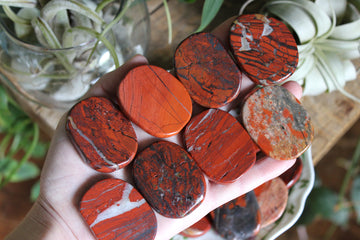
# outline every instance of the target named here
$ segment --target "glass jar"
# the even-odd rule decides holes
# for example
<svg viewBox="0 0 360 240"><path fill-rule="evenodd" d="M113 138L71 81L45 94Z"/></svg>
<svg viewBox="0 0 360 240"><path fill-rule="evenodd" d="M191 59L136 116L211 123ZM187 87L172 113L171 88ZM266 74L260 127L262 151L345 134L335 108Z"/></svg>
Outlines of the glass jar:
<svg viewBox="0 0 360 240"><path fill-rule="evenodd" d="M106 24L99 30L99 35L114 18L120 18L104 35L103 41L98 41L99 37L87 32L80 28L71 29L73 34L68 35L76 41L80 39L89 39L75 46L65 47L56 49L28 43L17 38L7 23L3 20L1 21L0 42L0 78L5 85L17 94L21 94L28 99L46 107L69 108L85 94L90 87L94 83L104 74L115 68L115 55L120 65L136 54L144 54L148 45L150 35L149 16L145 0L114 1L103 8L101 12L101 16ZM92 1L92 4L97 4L102 1ZM84 38L85 34L92 37Z"/></svg>

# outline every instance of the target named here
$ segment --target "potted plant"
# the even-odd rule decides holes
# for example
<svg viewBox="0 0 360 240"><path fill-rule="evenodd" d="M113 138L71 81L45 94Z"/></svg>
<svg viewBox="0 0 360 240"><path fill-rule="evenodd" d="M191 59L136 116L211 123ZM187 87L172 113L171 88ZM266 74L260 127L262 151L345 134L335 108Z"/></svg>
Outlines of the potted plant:
<svg viewBox="0 0 360 240"><path fill-rule="evenodd" d="M144 54L147 46L149 33L149 18L145 1L141 0L30 0L23 1L17 0L8 1L0 1L2 9L0 13L0 65L1 79L8 87L21 93L29 99L46 106L68 108L87 91L91 83L95 81L105 73L120 65L127 59L137 53Z"/></svg>

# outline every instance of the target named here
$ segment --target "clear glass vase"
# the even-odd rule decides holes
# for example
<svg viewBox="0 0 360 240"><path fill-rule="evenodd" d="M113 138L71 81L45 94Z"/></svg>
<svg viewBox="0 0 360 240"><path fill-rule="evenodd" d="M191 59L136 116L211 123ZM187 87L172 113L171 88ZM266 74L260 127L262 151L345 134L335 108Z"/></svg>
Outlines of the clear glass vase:
<svg viewBox="0 0 360 240"><path fill-rule="evenodd" d="M58 108L69 108L85 94L90 87L94 83L104 74L114 69L115 65L114 54L120 65L136 54L144 54L147 48L150 36L149 16L145 0L126 0L124 1L114 1L101 10L104 22L109 23L121 14L120 18L104 36L105 41L98 41L97 37L83 38L89 33L78 31L72 38L89 39L73 47L66 47L55 49L27 43L14 36L13 30L5 21L1 20L0 37L0 78L7 87L30 100L47 107ZM90 1L97 5L99 1ZM109 43L114 51L109 50ZM105 27L98 32L103 31Z"/></svg>

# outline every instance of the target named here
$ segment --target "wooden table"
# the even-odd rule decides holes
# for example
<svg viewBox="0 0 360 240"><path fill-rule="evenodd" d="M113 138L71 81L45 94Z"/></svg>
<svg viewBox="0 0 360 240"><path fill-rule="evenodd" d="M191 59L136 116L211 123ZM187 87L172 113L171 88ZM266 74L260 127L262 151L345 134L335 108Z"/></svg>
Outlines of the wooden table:
<svg viewBox="0 0 360 240"><path fill-rule="evenodd" d="M315 137L312 147L312 151L314 163L317 163L336 143L341 136L349 129L360 116L360 105L347 98L338 92L334 92L329 94L325 93L318 96L312 97L305 96L302 100L303 104L312 117L315 128ZM161 0L148 0L151 24L151 40L147 56L151 64L157 65L167 69L172 67L173 62L172 58L175 48L179 42L196 29L200 21L202 6L202 2L198 1L194 4L187 4L180 1L169 1L174 32L173 33L173 42L168 45L167 40L168 31L166 21L165 13ZM55 129L59 119L64 114L65 110L59 110L46 108L30 102L20 96L16 96L24 109L39 123L41 127L49 136L53 135ZM227 18L237 14L241 1L237 3L225 3L217 17L210 26L213 27ZM346 90L353 94L360 96L357 92L360 87L360 77L355 81L350 82L346 86Z"/></svg>

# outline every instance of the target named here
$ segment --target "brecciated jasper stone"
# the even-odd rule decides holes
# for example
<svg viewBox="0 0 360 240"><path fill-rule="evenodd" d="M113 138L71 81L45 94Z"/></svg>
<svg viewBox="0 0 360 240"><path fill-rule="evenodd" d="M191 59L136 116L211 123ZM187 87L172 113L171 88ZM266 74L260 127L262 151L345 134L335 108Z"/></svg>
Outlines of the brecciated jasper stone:
<svg viewBox="0 0 360 240"><path fill-rule="evenodd" d="M261 217L258 204L255 195L252 191L229 202L214 210L214 223L213 223L216 230L221 236L228 240L243 240L248 239L255 236L259 232L260 228Z"/></svg>
<svg viewBox="0 0 360 240"><path fill-rule="evenodd" d="M210 230L212 225L210 220L209 217L210 216L206 216L204 217L196 223L191 226L180 233L182 236L192 238L199 237L205 234Z"/></svg>
<svg viewBox="0 0 360 240"><path fill-rule="evenodd" d="M299 179L301 175L303 167L302 161L300 157L298 159L297 157L295 164L290 168L282 174L279 176L284 182L288 188L288 189L292 187Z"/></svg>
<svg viewBox="0 0 360 240"><path fill-rule="evenodd" d="M169 137L178 133L184 127L191 117L192 111L192 101L187 91L180 81L168 72L162 68L150 65L145 65L134 68L130 71L122 81L119 86L119 91L118 95L120 104L125 114L136 124L151 135L162 138Z"/></svg>
<svg viewBox="0 0 360 240"><path fill-rule="evenodd" d="M138 189L153 208L162 215L171 218L180 218L185 216L198 207L204 199L206 190L206 184L204 175L189 154L182 148L176 144L164 141L160 141L150 145L139 154L134 161L133 172L135 182Z"/></svg>
<svg viewBox="0 0 360 240"><path fill-rule="evenodd" d="M154 239L156 234L157 224L155 214L145 200L132 185L119 179L106 179L97 183L90 188L81 199L80 206L80 211L83 217L93 232L97 239L106 240L133 240Z"/></svg>
<svg viewBox="0 0 360 240"><path fill-rule="evenodd" d="M268 18L259 14L240 15L233 23L230 30L230 44L236 59L243 70L249 77L253 81L258 84L268 85L282 82L289 77L296 69L298 61L298 53L296 41L284 23L274 18Z"/></svg>
<svg viewBox="0 0 360 240"><path fill-rule="evenodd" d="M239 178L245 172L252 167L256 159L256 149L255 145L246 131L236 119L228 113L217 109L208 109L194 117L185 128L184 135L185 143L188 151L206 175L213 181L220 183L225 183L232 182Z"/></svg>
<svg viewBox="0 0 360 240"><path fill-rule="evenodd" d="M270 185L266 188L261 191L254 190L260 210L261 214L261 228L265 227L279 219L285 210L288 198L288 189L283 181L279 178L275 178L270 181Z"/></svg>
<svg viewBox="0 0 360 240"><path fill-rule="evenodd" d="M177 48L175 54L175 69L178 77L189 92L193 100L204 107L213 108L218 108L230 102L239 94L241 83L241 73L240 71L226 50L215 36L209 33L196 33L185 39Z"/></svg>
<svg viewBox="0 0 360 240"><path fill-rule="evenodd" d="M111 101L102 97L91 97L80 102L71 109L67 117L66 128L68 134L83 157L86 163L90 165L94 169L101 172L112 172L126 166L134 157L136 153L138 145L136 135L131 123Z"/></svg>
<svg viewBox="0 0 360 240"><path fill-rule="evenodd" d="M286 89L281 86L273 85L271 86L266 86L255 91L245 100L242 111L243 123L249 134L263 152L274 159L283 160L297 159L311 144L313 137L313 127L309 115L296 98Z"/></svg>

